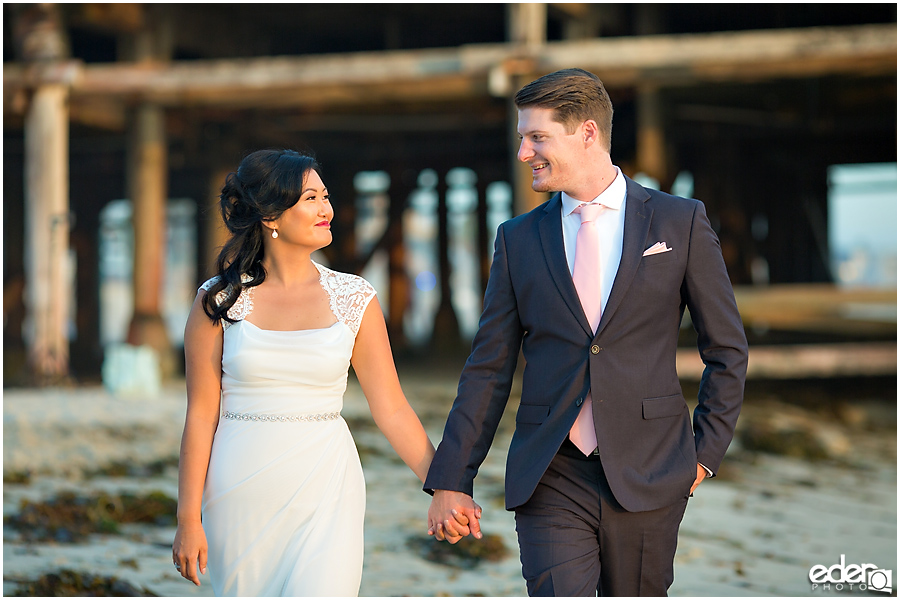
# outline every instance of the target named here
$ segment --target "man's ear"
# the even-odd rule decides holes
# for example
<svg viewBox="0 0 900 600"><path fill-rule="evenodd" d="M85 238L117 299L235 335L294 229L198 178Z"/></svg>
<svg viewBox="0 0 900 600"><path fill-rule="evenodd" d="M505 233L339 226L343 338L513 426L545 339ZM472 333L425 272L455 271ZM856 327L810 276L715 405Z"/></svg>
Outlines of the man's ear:
<svg viewBox="0 0 900 600"><path fill-rule="evenodd" d="M583 142L586 147L599 141L600 137L599 129L596 123L593 119L588 119L582 123L582 130Z"/></svg>

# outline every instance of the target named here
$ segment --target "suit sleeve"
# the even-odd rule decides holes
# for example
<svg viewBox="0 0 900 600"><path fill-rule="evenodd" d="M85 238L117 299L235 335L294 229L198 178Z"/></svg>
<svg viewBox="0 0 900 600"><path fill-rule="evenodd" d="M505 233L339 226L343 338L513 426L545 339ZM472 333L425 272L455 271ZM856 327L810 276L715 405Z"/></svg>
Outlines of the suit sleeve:
<svg viewBox="0 0 900 600"><path fill-rule="evenodd" d="M698 202L693 216L690 246L685 277L682 288L682 297L690 312L693 324L698 334L698 349L705 366L699 387L698 403L693 416L694 435L698 461L715 474L732 439L743 398L748 356L746 337L722 255L718 239L711 226L702 203Z"/></svg>
<svg viewBox="0 0 900 600"><path fill-rule="evenodd" d="M437 449L424 485L426 493L439 489L463 492L473 496L473 481L488 452L507 403L523 336L515 294L511 283L504 227L500 225L497 235L494 255L484 300L484 307L471 352L461 375L457 396L450 411L441 442Z"/></svg>

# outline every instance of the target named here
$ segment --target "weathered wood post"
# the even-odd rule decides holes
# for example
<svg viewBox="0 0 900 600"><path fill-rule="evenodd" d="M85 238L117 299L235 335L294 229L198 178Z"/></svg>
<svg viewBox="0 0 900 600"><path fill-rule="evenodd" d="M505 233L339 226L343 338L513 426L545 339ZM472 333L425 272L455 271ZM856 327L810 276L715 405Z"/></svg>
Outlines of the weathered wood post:
<svg viewBox="0 0 900 600"><path fill-rule="evenodd" d="M511 158L511 174L514 202L514 214L522 214L531 210L547 199L547 194L535 192L531 186L533 178L530 167L516 158L520 141L517 129L518 113L513 100L519 89L537 77L529 65L533 62L532 57L537 54L546 42L547 8L546 3L521 3L508 5L508 30L509 40L519 48L520 59L510 61L508 67L510 81L509 118Z"/></svg>
<svg viewBox="0 0 900 600"><path fill-rule="evenodd" d="M431 343L431 347L439 354L447 355L458 351L461 345L460 331L458 320L452 305L451 278L449 227L449 219L447 201L449 186L447 180L448 168L438 169L438 182L436 188L438 199L437 209L438 223L438 247L440 294L440 300L435 320Z"/></svg>
<svg viewBox="0 0 900 600"><path fill-rule="evenodd" d="M389 204L386 246L389 259L389 300L387 325L392 345L395 352L406 347L407 343L403 327L403 321L410 302L410 284L406 269L406 250L404 240L404 215L409 197L416 186L416 172L395 163L390 170ZM397 150L399 155L402 150Z"/></svg>
<svg viewBox="0 0 900 600"><path fill-rule="evenodd" d="M134 345L150 345L159 354L161 371L164 376L173 374L172 350L161 312L161 294L163 287L165 252L167 184L167 159L164 115L161 107L144 102L137 108L133 117L128 166L128 195L133 205L134 252L133 283L134 313L128 330L127 343Z"/></svg>
<svg viewBox="0 0 900 600"><path fill-rule="evenodd" d="M68 131L67 88L59 84L45 84L35 90L25 121L25 141L26 289L26 302L29 309L31 325L29 363L38 382L52 382L68 376L69 356L67 321L70 313L71 283L69 264Z"/></svg>
<svg viewBox="0 0 900 600"><path fill-rule="evenodd" d="M661 189L667 189L669 185L666 147L661 92L659 85L646 81L638 82L636 98L637 128L636 170L655 179L659 182ZM640 5L637 12L637 27L640 35L654 35L662 32L664 19L658 5Z"/></svg>
<svg viewBox="0 0 900 600"><path fill-rule="evenodd" d="M138 104L132 115L127 170L127 193L133 205L134 251L133 282L134 310L126 341L133 345L149 345L157 352L160 362L160 373L164 379L174 374L175 358L161 312L161 299L164 282L166 227L166 209L168 190L168 156L164 108L145 99ZM164 20L152 22L134 38L133 58L138 61L167 60L171 53Z"/></svg>
<svg viewBox="0 0 900 600"><path fill-rule="evenodd" d="M652 84L643 84L638 87L637 100L637 135L636 164L637 170L655 179L663 186L667 186L667 162L665 140L660 91L658 87Z"/></svg>
<svg viewBox="0 0 900 600"><path fill-rule="evenodd" d="M204 279L215 274L216 260L220 251L230 236L221 216L220 203L220 195L228 174L237 170L237 164L230 166L223 166L212 169L210 178L208 195L206 201L202 204L204 213L200 216L204 227L205 242L202 257L202 262Z"/></svg>
<svg viewBox="0 0 900 600"><path fill-rule="evenodd" d="M68 144L69 140L68 89L67 84L40 82L33 91L26 113L24 126L25 172L25 266L26 276L25 299L28 327L25 335L29 368L36 384L53 384L67 379L69 371L69 345L67 330L72 295L69 256L69 201ZM18 8L15 27L20 57L38 73L47 73L69 55L58 6L54 4L35 4Z"/></svg>
<svg viewBox="0 0 900 600"><path fill-rule="evenodd" d="M483 298L489 276L492 253L488 246L489 237L493 232L488 231L488 212L487 189L490 182L486 173L482 171L476 171L476 182L475 187L478 200L477 209L477 247L479 296Z"/></svg>

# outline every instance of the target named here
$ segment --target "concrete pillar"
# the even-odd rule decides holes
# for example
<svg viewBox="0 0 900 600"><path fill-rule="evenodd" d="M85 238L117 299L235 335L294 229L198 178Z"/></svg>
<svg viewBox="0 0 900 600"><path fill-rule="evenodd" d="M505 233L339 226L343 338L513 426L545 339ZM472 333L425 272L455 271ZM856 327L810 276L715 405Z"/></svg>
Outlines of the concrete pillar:
<svg viewBox="0 0 900 600"><path fill-rule="evenodd" d="M60 84L44 84L35 90L25 118L25 215L26 237L25 257L26 285L25 299L29 325L26 337L29 364L37 383L54 383L67 377L69 362L67 323L70 311L71 279L68 256L69 244L68 124L67 88Z"/></svg>

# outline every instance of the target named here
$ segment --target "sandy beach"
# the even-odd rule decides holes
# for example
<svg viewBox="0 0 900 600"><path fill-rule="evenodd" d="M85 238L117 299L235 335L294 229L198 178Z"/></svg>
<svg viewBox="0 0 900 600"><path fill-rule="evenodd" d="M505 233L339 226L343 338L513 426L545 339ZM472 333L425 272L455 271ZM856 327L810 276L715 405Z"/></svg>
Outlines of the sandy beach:
<svg viewBox="0 0 900 600"><path fill-rule="evenodd" d="M830 401L826 407L794 402L765 390L746 401L737 436L718 478L704 482L690 502L681 530L672 596L799 596L838 593L812 589L808 574L812 565L836 565L844 554L848 564L870 563L897 572L897 468L896 405L893 399L863 395ZM160 491L175 498L177 485L177 455L185 408L184 382L172 382L154 397L114 397L98 386L39 390L7 389L4 393L4 518L18 514L22 500L45 501L67 490L80 494ZM362 596L526 596L518 559L513 515L503 509L503 478L506 449L514 426L515 398L510 402L492 449L476 481L476 499L484 508L482 528L498 549L485 560L459 558L425 538L425 515L429 500L412 474L398 459L373 424L360 389L351 376L343 413L355 436L366 474L368 503ZM29 542L5 520L3 552L4 595L12 595L20 584L61 569L115 577L160 596L212 596L208 578L199 589L181 579L170 563L173 526L125 524L118 534L96 534L79 543ZM400 369L404 389L436 444L455 392L454 374L420 369ZM814 456L774 454L747 448L747 442L759 439L755 432L805 433L815 446ZM124 475L97 470L116 463L132 465ZM156 463L154 470L139 468Z"/></svg>

